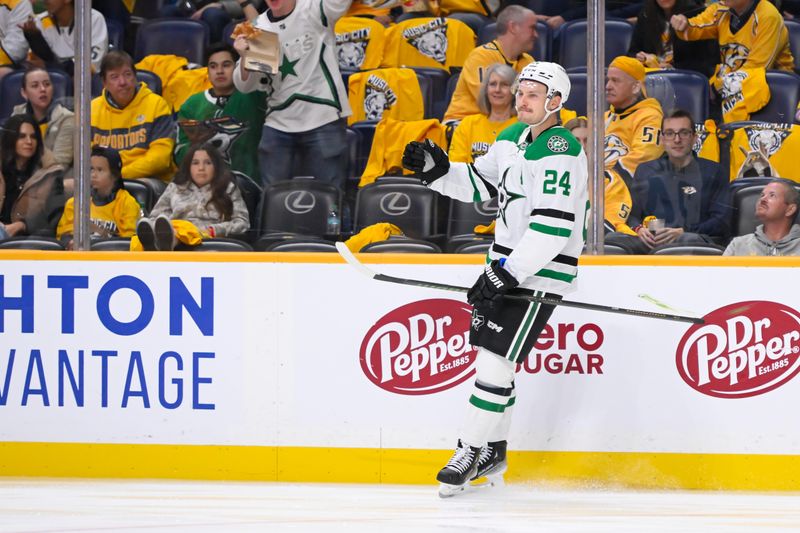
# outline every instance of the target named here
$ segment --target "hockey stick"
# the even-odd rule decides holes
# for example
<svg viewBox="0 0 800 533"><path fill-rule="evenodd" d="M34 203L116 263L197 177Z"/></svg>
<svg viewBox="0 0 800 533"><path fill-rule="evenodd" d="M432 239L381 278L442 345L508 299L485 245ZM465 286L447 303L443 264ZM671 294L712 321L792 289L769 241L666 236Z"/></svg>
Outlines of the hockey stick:
<svg viewBox="0 0 800 533"><path fill-rule="evenodd" d="M657 319L701 324L705 322L703 318L653 312L566 300L525 294L506 294L507 297L546 304L563 306L595 311L615 313ZM348 264L352 266L363 275L371 279L405 285L467 293L470 288L434 282L395 277L373 271L358 260L343 242L336 242L335 245L339 253Z"/></svg>

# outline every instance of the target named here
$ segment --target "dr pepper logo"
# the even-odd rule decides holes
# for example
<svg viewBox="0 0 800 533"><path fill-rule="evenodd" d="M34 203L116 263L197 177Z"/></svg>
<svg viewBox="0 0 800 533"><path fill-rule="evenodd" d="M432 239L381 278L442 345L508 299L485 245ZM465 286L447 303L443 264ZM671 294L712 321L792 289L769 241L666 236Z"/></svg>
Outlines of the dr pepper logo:
<svg viewBox="0 0 800 533"><path fill-rule="evenodd" d="M397 308L378 320L367 333L360 347L360 363L363 371L370 381L387 391L399 394L414 395L432 394L455 386L469 378L474 372L473 364L477 353L469 343L468 339L472 308L461 302L447 299L430 299L414 302Z"/></svg>
<svg viewBox="0 0 800 533"><path fill-rule="evenodd" d="M704 317L706 323L693 325L681 339L676 356L677 367L681 376L691 387L704 394L722 398L741 398L759 395L779 387L794 377L800 370L800 317L795 310L779 303L764 301L749 301L732 304L716 310Z"/></svg>

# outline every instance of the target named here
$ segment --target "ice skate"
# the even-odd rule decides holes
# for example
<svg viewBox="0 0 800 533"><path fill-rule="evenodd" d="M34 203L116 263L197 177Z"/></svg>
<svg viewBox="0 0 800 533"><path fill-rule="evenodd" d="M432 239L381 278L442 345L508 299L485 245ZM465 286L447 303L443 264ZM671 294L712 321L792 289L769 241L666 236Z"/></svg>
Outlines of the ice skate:
<svg viewBox="0 0 800 533"><path fill-rule="evenodd" d="M489 442L486 446L482 447L479 456L477 472L471 480L475 486L484 486L499 487L504 486L504 481L503 476L507 469L507 461L506 457L507 441ZM485 481L481 482L481 478L485 478Z"/></svg>
<svg viewBox="0 0 800 533"><path fill-rule="evenodd" d="M452 496L463 491L470 481L476 474L478 467L478 461L481 448L468 446L459 440L457 446L453 455L445 467L441 469L436 478L440 483L439 493L440 497L444 498Z"/></svg>

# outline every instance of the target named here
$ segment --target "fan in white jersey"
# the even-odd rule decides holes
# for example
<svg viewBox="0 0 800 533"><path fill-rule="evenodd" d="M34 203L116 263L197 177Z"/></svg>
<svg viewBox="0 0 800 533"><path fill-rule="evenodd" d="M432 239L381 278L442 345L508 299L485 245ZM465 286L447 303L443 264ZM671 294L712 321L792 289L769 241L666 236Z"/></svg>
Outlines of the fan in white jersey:
<svg viewBox="0 0 800 533"><path fill-rule="evenodd" d="M485 269L468 293L468 302L474 306L469 341L479 348L476 364L476 379L468 405L468 414L453 457L436 477L441 484L440 496L449 496L461 490L472 480L485 476L494 481L501 478L506 469L506 443L512 408L515 402L514 376L516 365L524 361L553 311L553 306L507 298L505 294L517 292L560 298L575 288L578 259L585 241L585 224L589 208L587 191L588 175L586 155L576 138L558 122L558 112L569 97L570 83L564 68L554 63L536 62L525 67L519 75L516 91L516 108L520 122L502 131L487 153L472 163L450 163L445 152L430 141L409 143L404 152L403 166L414 172L431 188L456 200L467 202L484 201L496 196L499 206L496 222L496 233Z"/></svg>

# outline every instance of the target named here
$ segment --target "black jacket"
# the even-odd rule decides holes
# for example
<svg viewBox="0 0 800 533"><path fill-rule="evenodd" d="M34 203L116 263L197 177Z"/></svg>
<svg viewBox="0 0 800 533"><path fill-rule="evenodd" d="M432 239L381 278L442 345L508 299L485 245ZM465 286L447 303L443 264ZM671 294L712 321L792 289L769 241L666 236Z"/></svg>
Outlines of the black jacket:
<svg viewBox="0 0 800 533"><path fill-rule="evenodd" d="M646 215L664 219L667 227L681 227L686 231L723 239L728 236L730 214L729 183L718 163L695 156L690 164L682 169L675 169L665 154L658 159L640 164L637 168L631 186L632 208L628 223L632 227L642 223Z"/></svg>

